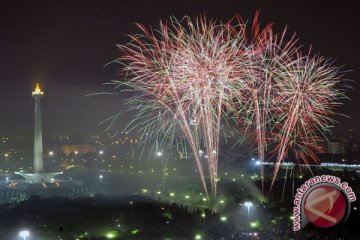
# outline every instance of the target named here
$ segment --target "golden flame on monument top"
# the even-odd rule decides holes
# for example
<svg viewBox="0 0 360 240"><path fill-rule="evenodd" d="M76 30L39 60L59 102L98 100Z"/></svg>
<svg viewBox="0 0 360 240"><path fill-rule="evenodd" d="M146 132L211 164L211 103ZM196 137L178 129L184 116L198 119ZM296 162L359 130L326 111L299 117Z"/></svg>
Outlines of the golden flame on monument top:
<svg viewBox="0 0 360 240"><path fill-rule="evenodd" d="M38 83L37 82L34 90L32 93L33 97L35 95L44 95L44 93L40 87L40 84Z"/></svg>

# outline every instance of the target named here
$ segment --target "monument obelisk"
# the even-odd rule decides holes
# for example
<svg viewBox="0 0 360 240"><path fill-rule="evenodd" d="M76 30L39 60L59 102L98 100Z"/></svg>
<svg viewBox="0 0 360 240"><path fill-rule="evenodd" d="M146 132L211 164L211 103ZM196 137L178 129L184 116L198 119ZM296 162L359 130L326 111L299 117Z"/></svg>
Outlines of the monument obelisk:
<svg viewBox="0 0 360 240"><path fill-rule="evenodd" d="M43 152L42 131L41 108L41 104L40 99L44 96L44 92L41 89L39 83L37 83L33 92L32 91L32 95L35 99L34 134L34 166L32 172L24 172L22 171L14 173L20 175L25 178L25 182L29 184L36 184L41 183L43 187L48 187L47 183L51 183L55 182L55 176L62 174L64 172L54 172L44 171L43 162ZM17 182L12 182L8 187L15 187L17 184Z"/></svg>
<svg viewBox="0 0 360 240"><path fill-rule="evenodd" d="M32 93L32 95L35 99L35 112L34 133L34 172L36 173L43 172L43 152L42 131L41 110L41 103L40 101L44 94L44 93L41 89L39 83L37 83L35 89Z"/></svg>

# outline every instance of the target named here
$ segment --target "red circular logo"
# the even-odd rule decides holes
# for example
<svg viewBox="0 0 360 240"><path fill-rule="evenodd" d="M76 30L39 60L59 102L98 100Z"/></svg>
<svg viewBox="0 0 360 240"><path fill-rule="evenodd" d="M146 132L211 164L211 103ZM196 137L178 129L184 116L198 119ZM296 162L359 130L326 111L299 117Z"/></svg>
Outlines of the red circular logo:
<svg viewBox="0 0 360 240"><path fill-rule="evenodd" d="M345 216L347 209L347 202L342 191L334 187L328 186L320 186L311 190L307 196L304 203L304 211L307 218L311 223L318 227L325 228L331 227L341 222Z"/></svg>

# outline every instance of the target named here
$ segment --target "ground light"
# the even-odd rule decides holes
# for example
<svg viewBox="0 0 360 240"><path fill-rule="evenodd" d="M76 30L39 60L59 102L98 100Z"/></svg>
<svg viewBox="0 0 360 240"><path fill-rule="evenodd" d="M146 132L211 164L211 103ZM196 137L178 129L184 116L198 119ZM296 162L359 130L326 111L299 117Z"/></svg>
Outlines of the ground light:
<svg viewBox="0 0 360 240"><path fill-rule="evenodd" d="M106 238L109 239L115 239L117 237L117 233L112 231L111 232L107 232L106 234Z"/></svg>
<svg viewBox="0 0 360 240"><path fill-rule="evenodd" d="M195 240L201 240L202 238L201 234L196 234L195 236Z"/></svg>
<svg viewBox="0 0 360 240"><path fill-rule="evenodd" d="M225 216L221 216L220 220L223 222L227 221L227 217Z"/></svg>
<svg viewBox="0 0 360 240"><path fill-rule="evenodd" d="M249 201L248 201L243 204L247 207L248 213L248 218L250 218L250 209L253 205L253 203Z"/></svg>
<svg viewBox="0 0 360 240"><path fill-rule="evenodd" d="M255 228L259 227L259 222L257 221L253 221L255 222L251 222L250 225L251 228Z"/></svg>
<svg viewBox="0 0 360 240"><path fill-rule="evenodd" d="M26 240L26 238L30 236L30 232L27 230L23 230L19 232L19 236L22 238L24 239L22 240Z"/></svg>

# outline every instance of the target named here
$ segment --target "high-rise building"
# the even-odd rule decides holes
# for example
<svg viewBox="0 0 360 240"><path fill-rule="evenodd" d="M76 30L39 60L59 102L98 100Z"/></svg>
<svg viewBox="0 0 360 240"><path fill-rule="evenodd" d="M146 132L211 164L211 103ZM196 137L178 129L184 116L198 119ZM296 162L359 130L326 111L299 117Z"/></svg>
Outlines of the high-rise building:
<svg viewBox="0 0 360 240"><path fill-rule="evenodd" d="M344 150L342 144L338 142L328 142L328 153L331 154L340 154L344 153Z"/></svg>

